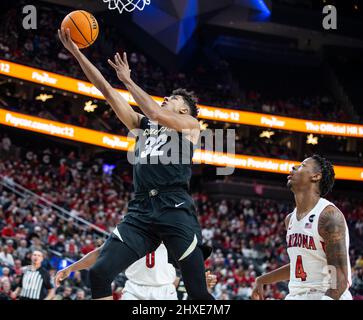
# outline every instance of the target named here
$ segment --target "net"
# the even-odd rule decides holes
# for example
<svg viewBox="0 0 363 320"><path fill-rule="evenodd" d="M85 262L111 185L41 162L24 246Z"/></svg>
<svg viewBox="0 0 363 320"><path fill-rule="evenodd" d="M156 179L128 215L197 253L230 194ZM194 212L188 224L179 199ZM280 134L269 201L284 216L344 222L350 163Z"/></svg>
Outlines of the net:
<svg viewBox="0 0 363 320"><path fill-rule="evenodd" d="M151 0L103 0L103 2L108 3L108 8L111 10L119 9L118 10L121 14L124 10L128 12L131 12L136 9L140 10L140 11L144 9L145 6L150 4Z"/></svg>

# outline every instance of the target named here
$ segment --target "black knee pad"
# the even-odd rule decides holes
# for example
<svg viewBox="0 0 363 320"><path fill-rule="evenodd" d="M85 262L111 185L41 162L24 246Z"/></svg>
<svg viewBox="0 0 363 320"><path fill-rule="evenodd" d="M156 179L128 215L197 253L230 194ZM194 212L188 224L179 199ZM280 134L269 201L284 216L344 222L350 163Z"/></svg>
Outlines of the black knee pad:
<svg viewBox="0 0 363 320"><path fill-rule="evenodd" d="M113 279L111 279L108 275L107 270L104 270L101 265L96 263L95 265L90 268L89 273L90 284L91 286L92 299L97 299L107 297L112 295L111 282L112 284Z"/></svg>

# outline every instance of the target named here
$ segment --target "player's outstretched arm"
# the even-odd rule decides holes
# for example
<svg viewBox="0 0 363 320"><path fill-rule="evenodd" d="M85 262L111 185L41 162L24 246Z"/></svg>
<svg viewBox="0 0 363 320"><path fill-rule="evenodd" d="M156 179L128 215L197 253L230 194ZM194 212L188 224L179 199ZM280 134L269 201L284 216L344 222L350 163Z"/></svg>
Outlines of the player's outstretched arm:
<svg viewBox="0 0 363 320"><path fill-rule="evenodd" d="M63 30L58 30L58 34L61 41L65 48L76 58L89 81L101 92L109 103L118 117L126 126L130 130L138 128L142 115L135 112L131 106L127 102L110 84L99 71L78 48L71 38L69 29Z"/></svg>
<svg viewBox="0 0 363 320"><path fill-rule="evenodd" d="M55 283L56 287L59 287L61 282L68 278L71 272L79 271L90 268L97 260L98 257L101 249L102 249L102 245L101 247L97 248L90 252L79 260L71 265L57 272L55 276Z"/></svg>
<svg viewBox="0 0 363 320"><path fill-rule="evenodd" d="M150 120L157 122L161 125L176 130L180 132L184 130L199 130L200 128L199 122L193 117L187 114L178 114L161 108L161 106L147 93L134 82L131 78L131 71L127 59L126 53L124 53L122 58L118 52L114 58L116 58L114 62L109 59L108 62L115 70L119 79L123 82L134 98L139 107Z"/></svg>
<svg viewBox="0 0 363 320"><path fill-rule="evenodd" d="M270 284L272 284L278 282L285 281L289 280L290 276L290 264L287 264L275 270L260 276L256 278L256 279L252 293L251 298L254 300L264 300L264 286Z"/></svg>
<svg viewBox="0 0 363 320"><path fill-rule="evenodd" d="M254 300L263 300L264 298L264 286L270 284L282 281L286 281L290 279L290 264L287 264L275 270L256 278L256 279L252 293L251 298ZM288 229L289 224L291 216L291 214L288 214L285 218L284 222L285 224L286 229Z"/></svg>
<svg viewBox="0 0 363 320"><path fill-rule="evenodd" d="M324 240L325 250L328 267L333 269L331 271L332 281L332 288L327 290L323 299L330 299L338 300L347 288L348 284L348 251L346 245L346 226L345 219L340 210L333 206L327 206L321 214L319 220L318 229L319 233Z"/></svg>

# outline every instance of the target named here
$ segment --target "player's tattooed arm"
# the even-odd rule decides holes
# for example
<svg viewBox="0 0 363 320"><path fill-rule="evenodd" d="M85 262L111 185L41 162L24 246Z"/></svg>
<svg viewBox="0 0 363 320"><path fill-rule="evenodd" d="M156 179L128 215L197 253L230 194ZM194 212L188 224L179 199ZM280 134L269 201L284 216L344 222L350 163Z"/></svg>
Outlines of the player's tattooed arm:
<svg viewBox="0 0 363 320"><path fill-rule="evenodd" d="M336 208L332 206L328 206L322 213L319 220L318 229L319 233L324 240L324 244L328 267L331 268L331 287L326 291L325 295L337 300L338 300L347 288L348 282L348 260L346 242L346 226L343 214Z"/></svg>

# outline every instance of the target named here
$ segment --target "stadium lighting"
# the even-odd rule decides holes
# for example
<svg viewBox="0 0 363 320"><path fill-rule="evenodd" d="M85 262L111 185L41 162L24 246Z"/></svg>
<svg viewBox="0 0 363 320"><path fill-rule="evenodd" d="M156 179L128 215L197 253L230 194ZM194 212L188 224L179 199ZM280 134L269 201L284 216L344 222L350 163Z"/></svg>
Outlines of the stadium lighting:
<svg viewBox="0 0 363 320"><path fill-rule="evenodd" d="M272 131L263 131L259 136L260 138L264 138L271 139L271 137L276 133Z"/></svg>
<svg viewBox="0 0 363 320"><path fill-rule="evenodd" d="M43 94L41 94L37 96L36 99L37 100L41 100L39 101L46 102L48 100L53 98L53 95Z"/></svg>
<svg viewBox="0 0 363 320"><path fill-rule="evenodd" d="M255 3L262 12L268 15L272 14L271 13L271 12L263 0L256 0Z"/></svg>
<svg viewBox="0 0 363 320"><path fill-rule="evenodd" d="M318 143L318 137L314 137L314 136L315 135L311 134L307 136L307 139L306 143L308 144L317 145Z"/></svg>
<svg viewBox="0 0 363 320"><path fill-rule="evenodd" d="M200 127L200 128L202 131L207 129L208 128L208 124L202 121L199 121Z"/></svg>
<svg viewBox="0 0 363 320"><path fill-rule="evenodd" d="M94 105L92 101L87 101L89 102L86 102L84 107L84 111L89 112L94 112L94 110L99 106L95 104Z"/></svg>

